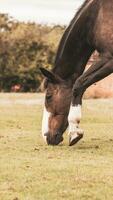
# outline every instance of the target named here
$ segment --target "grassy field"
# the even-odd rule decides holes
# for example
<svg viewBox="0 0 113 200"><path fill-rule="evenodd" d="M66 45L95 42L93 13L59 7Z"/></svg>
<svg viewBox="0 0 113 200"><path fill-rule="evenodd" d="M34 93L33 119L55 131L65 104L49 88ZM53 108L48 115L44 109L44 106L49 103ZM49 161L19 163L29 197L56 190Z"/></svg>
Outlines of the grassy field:
<svg viewBox="0 0 113 200"><path fill-rule="evenodd" d="M48 146L43 142L40 129L41 129L42 106L43 98L41 94L0 94L0 200L75 200L109 200L113 199L113 100L84 100L83 105L83 118L80 126L85 130L85 136L78 144L72 147L68 147L68 137L65 132L64 138L65 138L62 144L56 147Z"/></svg>

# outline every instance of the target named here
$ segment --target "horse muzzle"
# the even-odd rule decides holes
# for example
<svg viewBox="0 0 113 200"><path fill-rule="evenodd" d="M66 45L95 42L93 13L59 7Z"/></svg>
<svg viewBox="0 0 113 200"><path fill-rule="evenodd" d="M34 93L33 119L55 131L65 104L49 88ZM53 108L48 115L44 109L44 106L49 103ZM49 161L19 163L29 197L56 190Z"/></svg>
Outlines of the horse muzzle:
<svg viewBox="0 0 113 200"><path fill-rule="evenodd" d="M49 133L45 133L44 136L46 136L46 140L48 145L57 145L63 141L63 138L61 133L57 133L53 135L52 135L48 132Z"/></svg>

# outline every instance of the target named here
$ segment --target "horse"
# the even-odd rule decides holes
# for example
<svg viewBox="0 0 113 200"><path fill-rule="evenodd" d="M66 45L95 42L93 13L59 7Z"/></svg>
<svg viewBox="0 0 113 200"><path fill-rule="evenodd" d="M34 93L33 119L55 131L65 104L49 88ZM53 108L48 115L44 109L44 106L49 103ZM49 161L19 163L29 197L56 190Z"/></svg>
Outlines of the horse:
<svg viewBox="0 0 113 200"><path fill-rule="evenodd" d="M63 134L69 125L69 147L75 144L84 136L84 131L80 127L82 99L84 93L89 86L111 74L113 71L113 0L85 0L84 2L66 29L63 35L59 44L55 59L54 66L50 72L44 68L40 69L45 78L44 81L45 97L45 101L43 117L42 122L42 134L44 139L48 145L57 145L63 141ZM90 57L96 49L99 54L99 60L92 64L86 71L85 68L87 63Z"/></svg>

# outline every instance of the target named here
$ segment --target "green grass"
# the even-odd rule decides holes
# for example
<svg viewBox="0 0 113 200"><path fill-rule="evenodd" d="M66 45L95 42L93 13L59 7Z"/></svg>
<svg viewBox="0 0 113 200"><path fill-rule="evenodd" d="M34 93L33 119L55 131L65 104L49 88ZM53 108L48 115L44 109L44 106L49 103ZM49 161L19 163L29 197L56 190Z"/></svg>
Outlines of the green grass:
<svg viewBox="0 0 113 200"><path fill-rule="evenodd" d="M84 138L76 145L72 147L68 147L68 137L66 132L63 138L65 138L62 144L56 147L47 146L44 142L41 135L41 129L42 107L39 103L29 103L30 100L41 100L43 95L33 94L0 94L0 200L68 200L109 200L113 199L113 121L113 100L84 100L83 105L83 118L80 126L85 130Z"/></svg>

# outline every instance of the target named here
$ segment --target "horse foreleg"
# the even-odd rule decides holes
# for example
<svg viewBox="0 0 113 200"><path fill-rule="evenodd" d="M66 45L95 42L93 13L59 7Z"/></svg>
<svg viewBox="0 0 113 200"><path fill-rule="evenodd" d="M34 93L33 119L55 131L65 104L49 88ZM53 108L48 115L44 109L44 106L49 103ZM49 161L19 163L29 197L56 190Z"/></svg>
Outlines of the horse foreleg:
<svg viewBox="0 0 113 200"><path fill-rule="evenodd" d="M69 145L71 146L78 142L83 136L83 130L79 128L80 121L82 116L81 112L82 100L82 92L80 96L80 93L78 97L76 97L76 104L73 102L75 102L74 99L74 97L71 104L69 113L68 117L69 127Z"/></svg>
<svg viewBox="0 0 113 200"><path fill-rule="evenodd" d="M113 73L113 59L109 60L109 61L105 59L98 62L94 65L93 65L82 75L78 78L74 85L73 90L73 96L71 105L68 118L69 126L69 144L70 146L73 145L79 141L83 136L83 132L79 127L79 125L81 117L81 111L82 97L85 91L89 86L98 81L104 78L112 73Z"/></svg>

